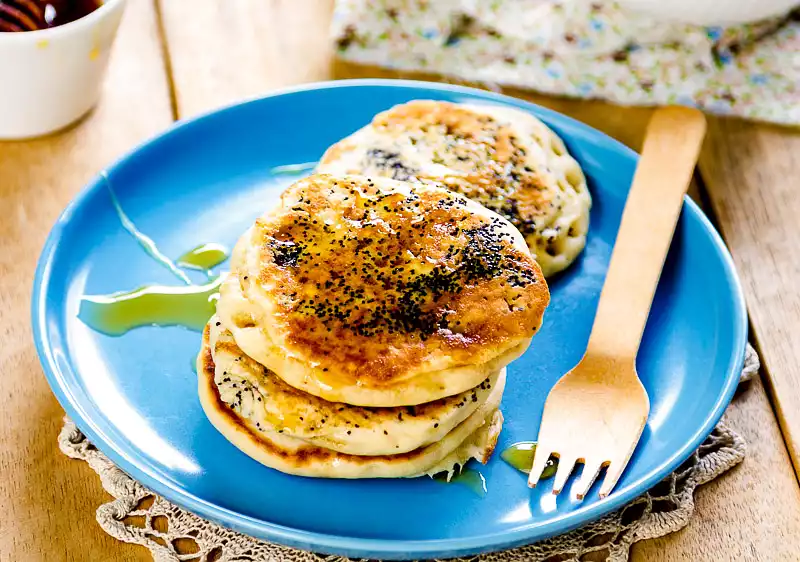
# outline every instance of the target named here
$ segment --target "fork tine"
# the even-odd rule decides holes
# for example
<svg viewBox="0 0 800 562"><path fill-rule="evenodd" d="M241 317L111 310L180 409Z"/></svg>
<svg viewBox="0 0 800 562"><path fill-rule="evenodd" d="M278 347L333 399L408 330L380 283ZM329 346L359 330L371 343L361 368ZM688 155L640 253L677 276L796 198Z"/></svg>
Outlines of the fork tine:
<svg viewBox="0 0 800 562"><path fill-rule="evenodd" d="M607 468L606 474L599 492L599 497L604 498L609 494L616 484L620 477L627 463L627 459L622 460L616 459L609 464Z"/></svg>
<svg viewBox="0 0 800 562"><path fill-rule="evenodd" d="M573 470L577 459L574 455L566 456L568 455L562 455L559 459L553 487L553 494L559 494L563 488L566 482Z"/></svg>
<svg viewBox="0 0 800 562"><path fill-rule="evenodd" d="M550 457L553 452L552 448L545 447L540 440L535 449L533 463L529 474L528 485L530 488L534 488L537 484L543 472Z"/></svg>
<svg viewBox="0 0 800 562"><path fill-rule="evenodd" d="M587 495L588 491L596 479L604 463L593 460L587 460L584 464L583 470L580 479L576 485L577 491L577 499L581 500Z"/></svg>

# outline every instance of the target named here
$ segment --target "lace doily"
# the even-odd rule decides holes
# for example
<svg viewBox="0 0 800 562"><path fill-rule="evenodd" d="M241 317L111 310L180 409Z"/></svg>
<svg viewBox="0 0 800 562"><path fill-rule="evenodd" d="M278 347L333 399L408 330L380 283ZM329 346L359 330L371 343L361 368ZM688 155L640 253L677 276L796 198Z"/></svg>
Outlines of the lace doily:
<svg viewBox="0 0 800 562"><path fill-rule="evenodd" d="M214 524L180 508L151 492L126 474L90 443L70 419L66 419L59 437L60 448L68 456L86 461L100 477L103 486L115 499L97 508L97 521L108 534L124 542L142 545L150 550L156 562L347 562L345 557L320 555L261 541ZM593 561L626 562L631 544L637 541L659 537L687 526L694 510L694 488L715 478L743 460L746 449L744 439L721 422L694 454L679 468L651 490L618 511L575 531L531 545L503 552L486 554L469 558L469 562L574 562ZM750 380L759 369L759 360L754 350L748 346L741 381Z"/></svg>

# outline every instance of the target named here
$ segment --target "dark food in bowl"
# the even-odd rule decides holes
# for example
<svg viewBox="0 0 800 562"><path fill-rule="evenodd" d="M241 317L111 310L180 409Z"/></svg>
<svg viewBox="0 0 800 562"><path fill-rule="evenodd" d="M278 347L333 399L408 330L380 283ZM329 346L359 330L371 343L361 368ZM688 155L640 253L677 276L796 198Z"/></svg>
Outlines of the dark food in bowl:
<svg viewBox="0 0 800 562"><path fill-rule="evenodd" d="M8 32L31 31L48 27L44 18L44 4L36 0L0 0L0 31Z"/></svg>
<svg viewBox="0 0 800 562"><path fill-rule="evenodd" d="M97 9L103 4L103 0L0 0L0 32L12 32L33 31L61 25L80 19Z"/></svg>

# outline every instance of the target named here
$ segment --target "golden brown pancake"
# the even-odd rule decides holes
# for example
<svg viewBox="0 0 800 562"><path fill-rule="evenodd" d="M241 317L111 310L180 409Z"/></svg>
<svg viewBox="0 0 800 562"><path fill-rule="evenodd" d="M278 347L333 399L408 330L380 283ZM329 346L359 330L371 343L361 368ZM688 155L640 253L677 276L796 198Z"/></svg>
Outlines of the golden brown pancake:
<svg viewBox="0 0 800 562"><path fill-rule="evenodd" d="M232 272L222 287L217 312L241 349L292 386L329 401L376 407L415 405L468 391L523 353L540 324L549 299L548 285L517 230L507 221L470 200L441 188L377 178L313 175L286 189L279 206L262 217L239 241L232 256Z"/></svg>
<svg viewBox="0 0 800 562"><path fill-rule="evenodd" d="M238 414L256 424L311 444L339 452L355 455L389 455L408 452L440 440L478 409L487 399L502 373L496 373L484 380L475 388L459 394L417 406L385 408L367 408L336 402L330 402L291 387L267 369L243 353L221 321L214 317L208 324L210 348L215 366L215 380L221 399Z"/></svg>
<svg viewBox="0 0 800 562"><path fill-rule="evenodd" d="M197 360L198 388L201 405L212 424L233 444L246 454L265 465L283 472L303 476L330 478L375 478L412 477L454 470L455 466L465 464L471 457L486 463L493 452L502 424L502 416L497 408L502 395L505 378L501 377L485 402L470 416L437 442L422 448L395 455L362 456L345 454L319 447L283 434L270 427L256 426L256 422L239 414L221 399L215 379L215 365L209 343L208 328L204 333L203 346Z"/></svg>
<svg viewBox="0 0 800 562"><path fill-rule="evenodd" d="M579 255L585 245L591 199L583 173L558 136L539 120L526 112L501 106L456 104L429 100L419 100L396 106L377 115L370 124L329 148L317 168L320 173L380 176L401 180L441 183L505 217L519 229L547 277L564 269Z"/></svg>

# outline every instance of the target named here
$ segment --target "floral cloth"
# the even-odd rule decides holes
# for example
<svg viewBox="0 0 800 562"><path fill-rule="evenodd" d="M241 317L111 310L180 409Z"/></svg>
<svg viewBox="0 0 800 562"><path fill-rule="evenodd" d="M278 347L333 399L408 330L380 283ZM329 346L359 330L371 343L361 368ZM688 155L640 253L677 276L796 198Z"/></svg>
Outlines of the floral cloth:
<svg viewBox="0 0 800 562"><path fill-rule="evenodd" d="M519 87L552 94L604 99L623 104L654 105L675 103L696 106L707 111L790 125L800 125L800 10L782 17L736 27L704 27L655 21L645 16L624 10L613 2L577 0L337 0L333 27L339 58L350 62L383 66L406 71L423 71L466 80Z"/></svg>

